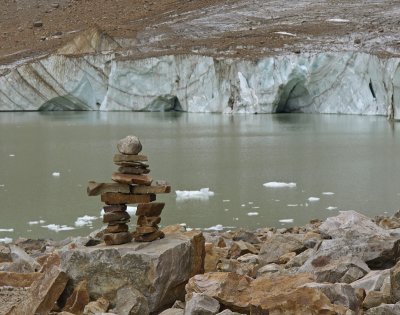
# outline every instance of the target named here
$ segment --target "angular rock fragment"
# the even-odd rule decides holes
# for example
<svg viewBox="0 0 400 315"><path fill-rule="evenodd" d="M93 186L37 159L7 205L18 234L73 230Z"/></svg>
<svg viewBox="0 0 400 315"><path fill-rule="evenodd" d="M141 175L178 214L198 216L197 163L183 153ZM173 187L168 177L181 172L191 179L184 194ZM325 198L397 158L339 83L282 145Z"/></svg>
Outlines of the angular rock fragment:
<svg viewBox="0 0 400 315"><path fill-rule="evenodd" d="M82 314L86 305L90 302L89 291L88 293L87 284L87 280L83 280L77 284L72 293L68 298L64 307L63 310L75 314Z"/></svg>
<svg viewBox="0 0 400 315"><path fill-rule="evenodd" d="M122 232L118 233L108 233L104 234L103 238L107 246L115 245L118 245L127 243L131 242L132 238L131 234L128 232Z"/></svg>
<svg viewBox="0 0 400 315"><path fill-rule="evenodd" d="M141 215L138 217L137 224L140 226L157 227L157 224L159 224L161 220L161 217L157 216L149 216Z"/></svg>
<svg viewBox="0 0 400 315"><path fill-rule="evenodd" d="M130 184L147 185L147 186L151 185L152 180L149 176L145 175L124 174L122 174L124 173L113 173L112 176L112 180L122 184Z"/></svg>
<svg viewBox="0 0 400 315"><path fill-rule="evenodd" d="M139 175L146 174L150 173L150 169L146 168L140 168L130 165L131 164L125 165L128 163L123 162L118 162L115 164L119 165L123 165L118 168L118 173L126 174L130 174Z"/></svg>
<svg viewBox="0 0 400 315"><path fill-rule="evenodd" d="M146 203L153 201L157 198L154 194L142 195L121 194L119 193L105 193L101 195L101 201L107 204L108 205L125 204Z"/></svg>
<svg viewBox="0 0 400 315"><path fill-rule="evenodd" d="M139 216L145 216L152 217L159 216L161 213L165 205L165 203L159 202L153 202L151 203L146 203L140 204L137 206L136 215Z"/></svg>
<svg viewBox="0 0 400 315"><path fill-rule="evenodd" d="M148 161L148 160L147 156L141 155L137 155L119 154L115 154L113 158L113 161L116 162L144 162Z"/></svg>
<svg viewBox="0 0 400 315"><path fill-rule="evenodd" d="M105 233L113 233L128 232L129 228L127 224L123 223L119 223L121 224L110 225L109 224L105 230Z"/></svg>
<svg viewBox="0 0 400 315"><path fill-rule="evenodd" d="M118 193L123 193L128 194L132 191L130 191L130 187L128 184L114 183L99 183L92 181L91 180L88 184L87 191L88 196L94 196L109 192Z"/></svg>
<svg viewBox="0 0 400 315"><path fill-rule="evenodd" d="M194 293L193 293L191 297L187 302L186 300L185 312L184 310L185 315L196 315L200 314L205 315L214 315L219 312L220 306L219 302L215 299L211 297L204 294Z"/></svg>
<svg viewBox="0 0 400 315"><path fill-rule="evenodd" d="M128 220L130 219L130 215L127 212L123 211L118 211L114 212L106 212L103 216L103 223L108 223L114 221L121 221Z"/></svg>

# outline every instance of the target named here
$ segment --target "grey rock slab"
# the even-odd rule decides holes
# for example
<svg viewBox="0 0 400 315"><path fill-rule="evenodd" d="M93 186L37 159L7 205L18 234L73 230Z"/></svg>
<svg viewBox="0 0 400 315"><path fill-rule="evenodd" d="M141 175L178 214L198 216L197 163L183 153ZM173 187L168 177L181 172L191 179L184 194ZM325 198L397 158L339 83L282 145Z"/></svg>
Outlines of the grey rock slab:
<svg viewBox="0 0 400 315"><path fill-rule="evenodd" d="M139 291L147 299L150 312L154 312L162 307L171 303L184 294L184 286L190 277L201 272L204 262L203 257L204 240L200 232L195 235L188 236L181 234L170 234L163 239L148 243L140 243L134 242L116 246L107 246L103 244L90 247L78 247L74 249L65 249L60 252L62 267L71 279L70 285L74 285L83 279L87 278L89 292L92 300L103 296L114 304L118 290L124 287L130 287Z"/></svg>
<svg viewBox="0 0 400 315"><path fill-rule="evenodd" d="M338 238L349 237L353 238L364 237L368 237L378 235L382 237L390 237L390 232L386 230L379 226L369 218L355 211L351 210L349 211L340 211L340 214L337 216L328 218L320 225L319 229L322 235L328 236L334 238Z"/></svg>
<svg viewBox="0 0 400 315"><path fill-rule="evenodd" d="M214 315L218 313L220 308L220 306L219 302L215 299L207 295L199 293L193 293L192 296L186 303L184 314L187 315Z"/></svg>
<svg viewBox="0 0 400 315"><path fill-rule="evenodd" d="M343 305L348 308L356 312L360 310L362 301L360 301L355 291L355 289L348 284L342 283L337 283L333 284L329 283L308 283L302 286L304 287L315 288L323 292L329 299L333 304Z"/></svg>
<svg viewBox="0 0 400 315"><path fill-rule="evenodd" d="M365 312L365 315L399 315L400 313L400 304L398 303L394 304L383 304L376 307L371 308Z"/></svg>
<svg viewBox="0 0 400 315"><path fill-rule="evenodd" d="M276 263L281 256L290 252L295 252L298 254L306 249L303 243L304 236L296 234L276 234L268 238L263 244L260 249L259 256L261 265L265 265L271 263Z"/></svg>
<svg viewBox="0 0 400 315"><path fill-rule="evenodd" d="M314 248L314 251L310 258L306 261L304 265L307 265L316 259L320 259L322 257L328 257L331 261L346 256L357 257L364 261L371 269L386 269L392 267L400 256L400 239L391 237L371 236L372 237L360 238L339 238L322 241L319 245Z"/></svg>
<svg viewBox="0 0 400 315"><path fill-rule="evenodd" d="M136 289L129 286L125 287L121 288L117 291L117 295L115 299L115 307L111 311L117 314L138 315L149 315L149 308L147 299L143 295L143 294Z"/></svg>
<svg viewBox="0 0 400 315"><path fill-rule="evenodd" d="M371 291L376 291L380 290L386 277L390 274L390 269L387 269L383 270L373 270L371 271L362 278L355 281L350 284L354 288L360 288L364 289L367 293Z"/></svg>
<svg viewBox="0 0 400 315"><path fill-rule="evenodd" d="M328 282L332 283L341 282L350 283L357 280L367 274L370 270L366 263L356 256L346 256L333 259L328 256L318 256L316 257L311 257L304 265L299 268L299 272L308 272L312 273L316 276L317 282Z"/></svg>
<svg viewBox="0 0 400 315"><path fill-rule="evenodd" d="M241 313L234 312L228 309L225 310L215 315L241 315Z"/></svg>
<svg viewBox="0 0 400 315"><path fill-rule="evenodd" d="M159 315L184 315L185 313L186 312L182 309L172 308L168 309L167 309L160 313Z"/></svg>

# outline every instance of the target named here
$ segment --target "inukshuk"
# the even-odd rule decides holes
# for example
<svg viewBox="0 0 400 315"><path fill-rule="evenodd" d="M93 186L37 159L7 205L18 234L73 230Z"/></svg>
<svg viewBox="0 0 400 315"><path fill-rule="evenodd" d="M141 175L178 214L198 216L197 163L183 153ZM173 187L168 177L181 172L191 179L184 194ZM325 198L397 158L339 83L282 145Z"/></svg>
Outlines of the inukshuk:
<svg viewBox="0 0 400 315"><path fill-rule="evenodd" d="M118 141L117 146L119 153L114 155L114 163L119 166L118 171L112 174L112 180L116 183L99 183L92 181L88 184L87 192L89 196L101 195L101 201L105 203L104 210L103 222L109 224L105 230L104 240L107 245L117 245L130 242L133 237L136 241L143 242L149 242L164 237L163 232L159 230L158 225L161 220L160 215L165 205L164 203L155 202L157 193L170 193L170 186L164 181L154 181L147 175L150 171L147 156L139 155L142 149L142 145L136 136L129 136ZM136 231L130 234L128 224L130 216L127 212L127 204L138 204L136 214L138 217Z"/></svg>

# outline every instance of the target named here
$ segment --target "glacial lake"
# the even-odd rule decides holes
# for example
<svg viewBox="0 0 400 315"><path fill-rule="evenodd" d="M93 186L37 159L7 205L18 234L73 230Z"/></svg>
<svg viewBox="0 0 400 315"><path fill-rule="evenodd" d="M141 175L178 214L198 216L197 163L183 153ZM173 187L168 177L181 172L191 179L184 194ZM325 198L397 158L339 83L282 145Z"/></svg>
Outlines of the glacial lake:
<svg viewBox="0 0 400 315"><path fill-rule="evenodd" d="M370 216L386 214L391 215L400 208L400 161L399 126L390 124L382 117L292 114L260 115L234 115L212 114L111 112L71 112L31 113L2 112L0 118L0 239L21 237L62 239L71 236L86 235L103 225L100 216L102 205L99 197L88 197L86 191L87 181L110 182L112 173L118 168L113 163L117 140L131 134L136 135L142 140L143 154L148 155L152 179L165 179L172 185L172 193L158 196L157 200L167 202L161 220L162 226L179 223L185 224L190 228L221 228L232 229L238 227L254 229L267 226L286 227L305 224L311 219L336 215L341 210L355 210ZM177 198L176 190L197 191L207 187L215 194L199 198ZM266 187L262 184L273 182L295 183L295 187ZM86 215L94 217L91 223L76 226L77 219ZM135 220L134 216L130 224L133 231Z"/></svg>

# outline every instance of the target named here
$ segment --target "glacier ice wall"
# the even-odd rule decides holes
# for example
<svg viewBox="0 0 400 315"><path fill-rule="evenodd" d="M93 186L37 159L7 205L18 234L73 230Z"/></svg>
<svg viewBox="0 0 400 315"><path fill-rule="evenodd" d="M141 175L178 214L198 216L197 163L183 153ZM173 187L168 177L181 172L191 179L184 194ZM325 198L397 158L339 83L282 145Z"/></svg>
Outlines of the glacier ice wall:
<svg viewBox="0 0 400 315"><path fill-rule="evenodd" d="M310 55L293 55L268 57L257 60L219 59L205 56L191 55L164 56L137 60L117 57L114 53L89 55L79 57L60 55L53 55L18 65L0 68L0 110L136 110L181 110L192 112L274 113L279 112L330 113L376 115L387 115L389 111L394 111L395 118L400 118L400 58L381 59L374 55L347 52L345 53L322 53Z"/></svg>

